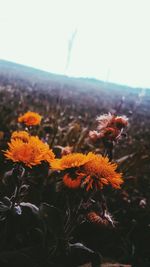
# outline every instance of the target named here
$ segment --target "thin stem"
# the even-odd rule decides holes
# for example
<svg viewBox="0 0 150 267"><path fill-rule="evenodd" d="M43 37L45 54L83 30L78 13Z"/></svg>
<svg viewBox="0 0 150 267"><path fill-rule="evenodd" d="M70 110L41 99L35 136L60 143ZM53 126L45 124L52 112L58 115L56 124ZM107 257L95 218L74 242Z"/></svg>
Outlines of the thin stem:
<svg viewBox="0 0 150 267"><path fill-rule="evenodd" d="M19 185L17 185L15 189L14 194L12 197L12 202L11 209L13 209L15 205L16 201L18 198L19 193L20 189Z"/></svg>
<svg viewBox="0 0 150 267"><path fill-rule="evenodd" d="M114 146L114 142L113 141L109 142L107 140L103 140L103 142L105 149L104 155L108 157L110 161L113 159L113 154Z"/></svg>
<svg viewBox="0 0 150 267"><path fill-rule="evenodd" d="M71 232L72 232L75 227L76 226L74 226L78 217L78 213L83 203L83 197L80 201L78 206L75 212L75 215L74 216L67 227L66 227L65 231L67 235L68 236L69 236Z"/></svg>
<svg viewBox="0 0 150 267"><path fill-rule="evenodd" d="M13 209L17 200L18 200L19 195L21 186L22 186L22 183L25 170L21 165L17 164L16 164L13 171L15 177L16 185L13 196L11 197L12 203L11 209Z"/></svg>
<svg viewBox="0 0 150 267"><path fill-rule="evenodd" d="M50 144L50 147L52 147L56 137L58 130L58 126L57 128L56 126L55 131Z"/></svg>

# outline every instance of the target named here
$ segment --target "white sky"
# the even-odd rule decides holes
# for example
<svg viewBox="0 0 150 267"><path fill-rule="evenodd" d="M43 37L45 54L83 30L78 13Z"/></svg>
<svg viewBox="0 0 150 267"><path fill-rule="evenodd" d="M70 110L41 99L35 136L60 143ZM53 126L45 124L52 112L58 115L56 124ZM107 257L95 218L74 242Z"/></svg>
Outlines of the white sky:
<svg viewBox="0 0 150 267"><path fill-rule="evenodd" d="M35 67L55 73L59 73L74 76L94 77L100 79L135 86L150 87L150 0L0 0L0 58ZM77 32L73 44L69 65L67 69L66 68L68 45L69 40L77 28Z"/></svg>

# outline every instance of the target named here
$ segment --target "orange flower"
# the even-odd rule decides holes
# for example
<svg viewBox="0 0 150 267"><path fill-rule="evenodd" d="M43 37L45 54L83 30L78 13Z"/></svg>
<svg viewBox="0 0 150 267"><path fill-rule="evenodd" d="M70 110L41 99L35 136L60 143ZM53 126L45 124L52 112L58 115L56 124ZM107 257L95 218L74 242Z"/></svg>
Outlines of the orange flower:
<svg viewBox="0 0 150 267"><path fill-rule="evenodd" d="M80 173L80 168L86 163L89 161L89 156L81 153L73 153L71 154L63 156L61 159L56 159L51 162L51 165L52 169L57 170L65 171L65 174L63 178L63 181L66 186L73 189L78 188L80 187L82 178L83 178L84 175L81 171Z"/></svg>
<svg viewBox="0 0 150 267"><path fill-rule="evenodd" d="M28 142L29 138L29 133L25 131L14 131L11 136L11 139L15 139L14 140L18 139L23 141L24 142Z"/></svg>
<svg viewBox="0 0 150 267"><path fill-rule="evenodd" d="M11 160L14 162L21 162L25 164L26 166L30 167L41 164L43 160L49 162L54 159L55 156L54 155L52 151L51 149L50 151L48 144L43 143L38 137L30 136L28 142L23 142L23 140L19 139L12 139L10 143L8 143L9 149L5 151L5 154L6 158Z"/></svg>
<svg viewBox="0 0 150 267"><path fill-rule="evenodd" d="M82 186L85 186L87 191L94 188L97 190L98 189L102 189L104 185L112 185L113 188L119 189L121 184L123 183L122 176L121 174L116 172L117 165L114 163L109 162L108 158L100 155L96 155L92 153L88 153L91 160L89 160L83 167L82 173L86 174L86 178L84 178L82 182Z"/></svg>
<svg viewBox="0 0 150 267"><path fill-rule="evenodd" d="M63 180L64 184L68 187L74 189L79 188L81 184L81 178L83 177L77 176L77 177L73 179L73 177L71 177L68 173L64 175Z"/></svg>
<svg viewBox="0 0 150 267"><path fill-rule="evenodd" d="M44 160L48 162L50 165L51 163L55 158L55 156L52 150L52 148L51 150L47 144L48 148L48 149L46 153L45 152ZM46 145L45 143L44 145Z"/></svg>
<svg viewBox="0 0 150 267"><path fill-rule="evenodd" d="M117 165L113 163L109 162L108 158L104 158L104 157L100 155L96 155L91 152L87 154L89 155L85 155L81 153L74 153L64 156L60 159L56 159L51 162L51 165L52 169L56 170L65 171L65 174L63 180L65 185L70 188L85 187L87 192L91 189L102 189L104 185L111 185L115 188L118 189L123 182L121 175L121 174L116 172Z"/></svg>
<svg viewBox="0 0 150 267"><path fill-rule="evenodd" d="M88 162L89 159L88 159L87 155L85 155L81 153L71 153L73 154L69 154L64 156L60 159L55 159L51 164L52 169L59 170L64 170L68 169L75 168L79 167L83 165L87 162Z"/></svg>
<svg viewBox="0 0 150 267"><path fill-rule="evenodd" d="M27 112L22 116L21 115L18 119L18 122L23 123L28 126L32 126L39 125L41 121L42 117L43 116L41 116L37 113L29 111Z"/></svg>

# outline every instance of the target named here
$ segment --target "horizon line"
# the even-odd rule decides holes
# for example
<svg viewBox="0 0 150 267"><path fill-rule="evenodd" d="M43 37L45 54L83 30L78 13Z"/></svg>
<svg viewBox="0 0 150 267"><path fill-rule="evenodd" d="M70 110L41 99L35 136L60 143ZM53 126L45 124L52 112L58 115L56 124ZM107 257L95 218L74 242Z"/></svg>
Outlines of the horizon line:
<svg viewBox="0 0 150 267"><path fill-rule="evenodd" d="M65 73L57 73L51 72L45 69L37 68L36 66L30 65L26 64L28 65L18 62L16 62L9 60L1 58L0 57L0 62L6 62L11 64L15 64L20 66L22 67L34 69L35 71L39 71L49 74L61 76L68 78L75 79L83 79L94 80L98 82L101 82L105 84L110 84L123 87L127 87L135 89L148 90L150 90L150 87L130 86L132 85L118 83L116 82L101 80L99 78L90 76L72 76L68 75Z"/></svg>

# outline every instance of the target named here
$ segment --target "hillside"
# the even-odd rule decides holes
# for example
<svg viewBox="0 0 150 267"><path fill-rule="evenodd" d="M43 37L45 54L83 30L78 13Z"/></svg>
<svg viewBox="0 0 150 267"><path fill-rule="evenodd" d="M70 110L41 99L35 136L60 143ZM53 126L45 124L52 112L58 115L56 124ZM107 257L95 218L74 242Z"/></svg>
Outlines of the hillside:
<svg viewBox="0 0 150 267"><path fill-rule="evenodd" d="M54 74L44 71L30 67L19 64L18 64L3 60L0 60L0 73L1 77L4 76L8 78L9 79L16 80L23 80L27 82L32 83L33 86L37 83L41 84L42 83L44 87L48 86L48 88L52 87L52 86L56 87L56 86L61 88L67 86L65 87L75 88L82 91L83 90L91 90L96 91L101 89L102 90L113 90L117 92L122 92L122 91L126 94L129 92L139 93L142 89L143 88L134 88L122 85L115 84L102 81L91 78L74 78L62 75Z"/></svg>

